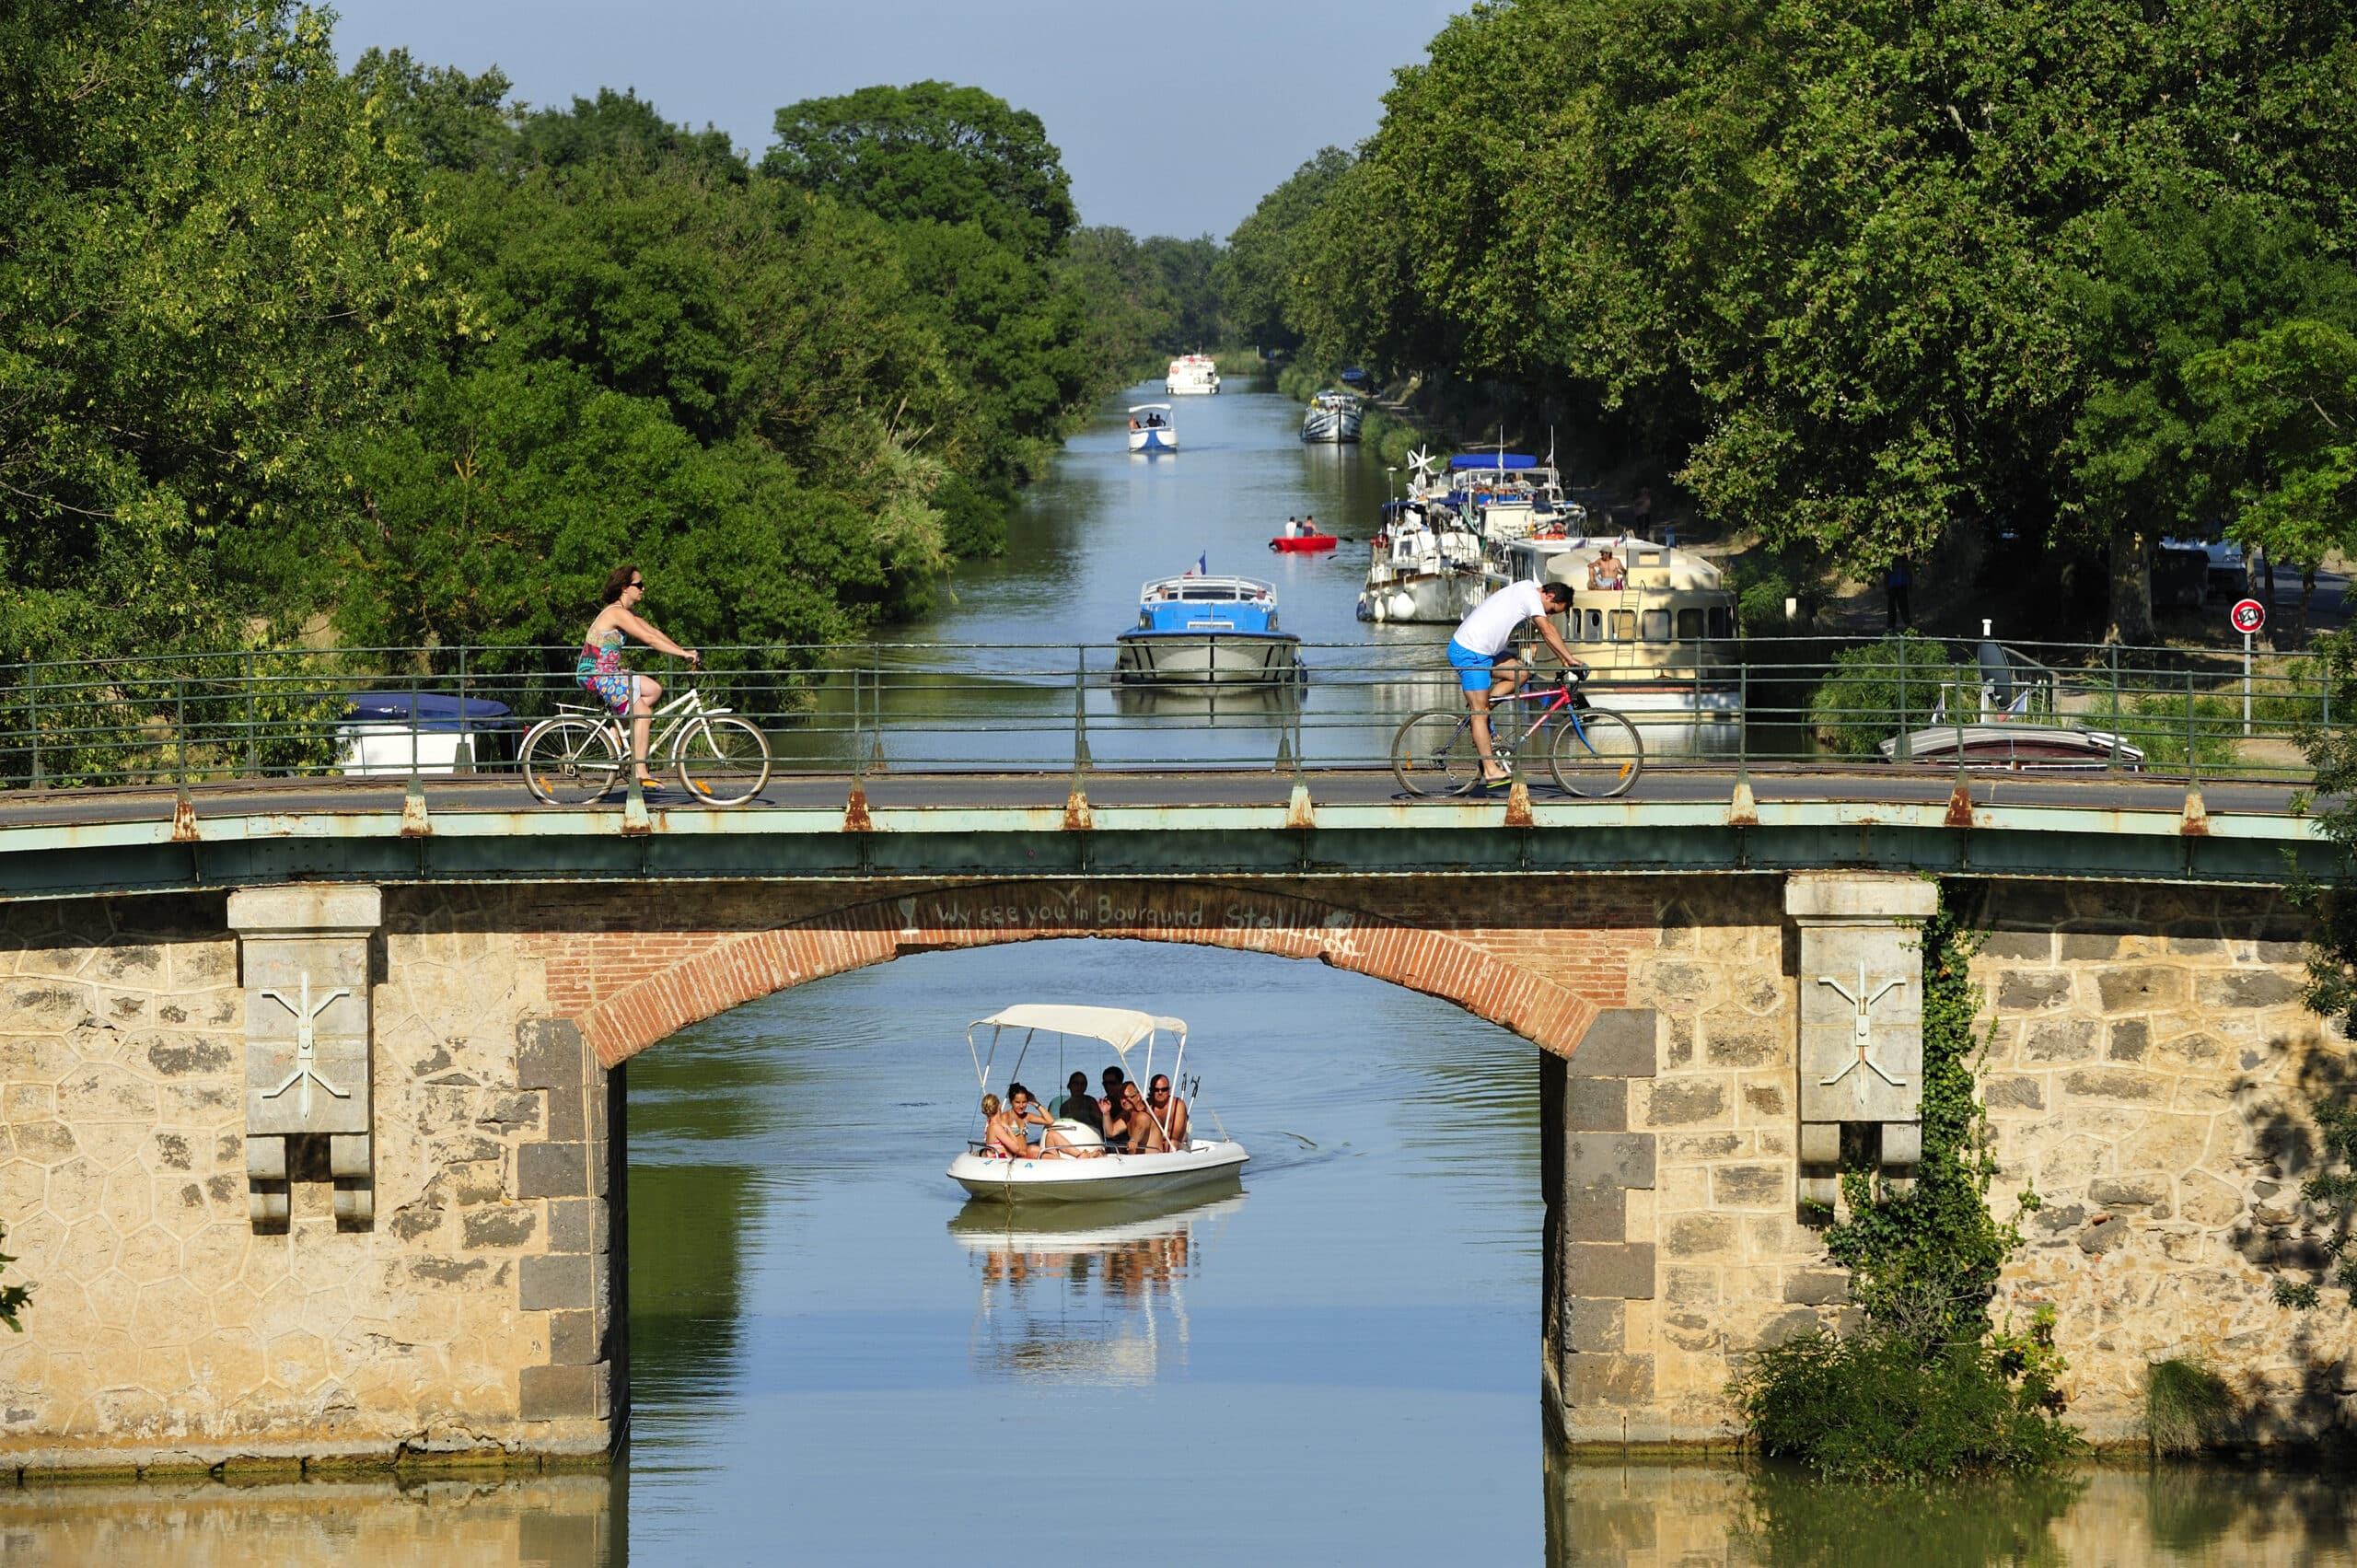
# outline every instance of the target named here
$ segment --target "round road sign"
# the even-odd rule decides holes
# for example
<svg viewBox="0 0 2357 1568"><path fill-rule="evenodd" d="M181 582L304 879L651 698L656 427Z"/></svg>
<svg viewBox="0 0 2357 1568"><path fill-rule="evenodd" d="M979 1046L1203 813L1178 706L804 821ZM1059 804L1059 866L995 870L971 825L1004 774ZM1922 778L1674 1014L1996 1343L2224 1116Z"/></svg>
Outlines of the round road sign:
<svg viewBox="0 0 2357 1568"><path fill-rule="evenodd" d="M2258 600L2245 598L2235 604L2230 613L2230 621L2235 630L2247 635L2258 633L2264 625L2266 619L2266 609Z"/></svg>

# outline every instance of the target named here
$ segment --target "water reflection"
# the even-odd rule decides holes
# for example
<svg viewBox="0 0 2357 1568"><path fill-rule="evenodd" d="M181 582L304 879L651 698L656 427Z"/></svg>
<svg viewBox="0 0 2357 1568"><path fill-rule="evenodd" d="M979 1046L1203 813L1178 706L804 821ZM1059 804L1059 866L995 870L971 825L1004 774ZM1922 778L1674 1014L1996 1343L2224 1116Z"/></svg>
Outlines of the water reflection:
<svg viewBox="0 0 2357 1568"><path fill-rule="evenodd" d="M1552 1564L1722 1564L1749 1568L1921 1562L1971 1568L1995 1564L2297 1564L2301 1568L2347 1568L2357 1562L2346 1482L2324 1472L2220 1467L2097 1467L2049 1480L1998 1479L1931 1487L1896 1489L1829 1484L1791 1469L1720 1463L1612 1464L1553 1459L1547 1476L1548 1559Z"/></svg>
<svg viewBox="0 0 2357 1568"><path fill-rule="evenodd" d="M976 1371L1028 1382L1143 1386L1185 1365L1190 1333L1186 1297L1186 1278L1199 1257L1199 1230L1206 1240L1245 1199L1232 1176L1227 1195L1162 1203L1072 1204L1030 1209L980 1200L970 1202L947 1225L973 1257L981 1281L981 1296L970 1345L970 1359Z"/></svg>
<svg viewBox="0 0 2357 1568"><path fill-rule="evenodd" d="M0 1560L13 1568L83 1568L91 1564L172 1564L174 1568L308 1568L324 1562L364 1562L387 1568L617 1568L626 1561L623 1482L599 1474L485 1480L296 1481L270 1484L227 1484L214 1481L0 1489Z"/></svg>

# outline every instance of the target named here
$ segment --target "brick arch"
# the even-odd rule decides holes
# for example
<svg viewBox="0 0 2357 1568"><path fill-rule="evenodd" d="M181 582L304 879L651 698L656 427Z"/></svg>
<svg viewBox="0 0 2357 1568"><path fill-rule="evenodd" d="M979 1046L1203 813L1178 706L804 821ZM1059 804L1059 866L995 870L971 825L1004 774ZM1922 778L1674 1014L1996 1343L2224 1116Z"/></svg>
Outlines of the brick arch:
<svg viewBox="0 0 2357 1568"><path fill-rule="evenodd" d="M639 976L616 989L575 994L552 981L552 1001L577 1024L602 1063L614 1066L685 1027L773 992L907 954L1072 936L1169 941L1317 960L1445 999L1567 1058L1603 1006L1619 1006L1619 995L1593 1000L1457 933L1430 929L1284 892L1213 884L1024 882L967 885L883 898L757 931L582 933L579 954L552 951L552 967L578 972L599 968L598 954L636 949Z"/></svg>

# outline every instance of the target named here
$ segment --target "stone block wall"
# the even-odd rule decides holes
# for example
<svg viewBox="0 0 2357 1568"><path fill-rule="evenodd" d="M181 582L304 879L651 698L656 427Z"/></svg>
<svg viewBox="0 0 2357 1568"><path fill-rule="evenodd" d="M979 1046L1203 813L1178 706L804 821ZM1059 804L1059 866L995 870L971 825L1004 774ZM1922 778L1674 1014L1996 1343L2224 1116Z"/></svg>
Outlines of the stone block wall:
<svg viewBox="0 0 2357 1568"><path fill-rule="evenodd" d="M1999 1310L2023 1324L2041 1303L2054 1307L2073 1421L2098 1441L2139 1441L2145 1367L2167 1356L2197 1357L2222 1375L2241 1402L2240 1435L2257 1441L2310 1437L2334 1424L2357 1428L2357 1332L2346 1290L2326 1290L2324 1306L2305 1313L2275 1305L2273 1282L2307 1257L2296 1187L2312 1167L2305 1092L2351 1071L2349 1043L2300 1005L2305 963L2304 918L2272 895L2154 888L1991 884L1979 915L1991 934L1972 971L1988 994L1992 1032L1981 1084L2002 1169L1990 1196L2000 1219L2016 1219L2028 1245L2007 1273ZM2035 1190L2039 1207L2020 1213L2019 1193Z"/></svg>
<svg viewBox="0 0 2357 1568"><path fill-rule="evenodd" d="M286 1222L257 1228L248 1211L243 1004L237 949L219 897L9 906L0 912L0 1212L14 1278L37 1285L24 1335L0 1335L0 1470L226 1468L602 1455L610 1442L620 1331L607 1293L614 1226L606 1203L621 1149L608 1134L619 1083L589 1056L575 1029L533 1023L547 1014L539 968L469 895L388 891L374 973L376 1158L374 1223L339 1225L323 1147L296 1155Z"/></svg>

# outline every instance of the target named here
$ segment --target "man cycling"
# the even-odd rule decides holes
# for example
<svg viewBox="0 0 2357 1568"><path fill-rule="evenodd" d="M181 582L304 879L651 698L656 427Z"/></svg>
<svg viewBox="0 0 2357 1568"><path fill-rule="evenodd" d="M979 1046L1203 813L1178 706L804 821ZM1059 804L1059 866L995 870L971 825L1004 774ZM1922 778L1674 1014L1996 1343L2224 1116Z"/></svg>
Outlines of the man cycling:
<svg viewBox="0 0 2357 1568"><path fill-rule="evenodd" d="M1527 580L1513 583L1492 593L1463 620L1448 645L1447 654L1471 710L1470 726L1480 760L1485 788L1506 784L1511 776L1496 760L1489 714L1492 702L1513 693L1526 672L1512 649L1513 635L1525 621L1535 621L1545 641L1568 670L1587 668L1572 652L1549 616L1570 610L1573 596L1570 586L1558 582L1535 583Z"/></svg>

